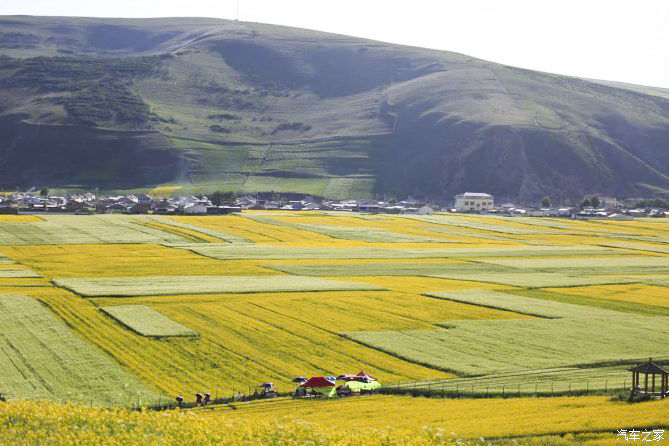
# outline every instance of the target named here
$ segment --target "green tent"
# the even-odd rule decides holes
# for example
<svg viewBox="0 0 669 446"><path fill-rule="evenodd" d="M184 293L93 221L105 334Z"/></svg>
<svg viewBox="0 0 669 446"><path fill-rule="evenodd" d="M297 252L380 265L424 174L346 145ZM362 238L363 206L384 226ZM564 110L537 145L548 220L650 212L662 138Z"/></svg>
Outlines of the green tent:
<svg viewBox="0 0 669 446"><path fill-rule="evenodd" d="M343 385L348 388L353 392L369 391L373 391L381 388L381 384L377 381L366 382L356 381L348 381Z"/></svg>

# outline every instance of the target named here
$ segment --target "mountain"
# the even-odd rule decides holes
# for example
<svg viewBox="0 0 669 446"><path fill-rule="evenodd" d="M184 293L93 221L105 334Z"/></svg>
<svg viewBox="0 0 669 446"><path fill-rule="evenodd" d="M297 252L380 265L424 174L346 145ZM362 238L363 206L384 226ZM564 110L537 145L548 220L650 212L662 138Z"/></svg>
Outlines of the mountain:
<svg viewBox="0 0 669 446"><path fill-rule="evenodd" d="M216 190L298 192L336 198L365 197L381 194L449 200L462 191L480 191L523 202L534 202L542 197L577 200L587 193L599 193L620 198L663 195L669 192L669 92L663 89L561 76L506 66L455 53L403 46L294 28L203 18L124 19L0 16L0 188L35 186L132 189L181 184L184 192Z"/></svg>

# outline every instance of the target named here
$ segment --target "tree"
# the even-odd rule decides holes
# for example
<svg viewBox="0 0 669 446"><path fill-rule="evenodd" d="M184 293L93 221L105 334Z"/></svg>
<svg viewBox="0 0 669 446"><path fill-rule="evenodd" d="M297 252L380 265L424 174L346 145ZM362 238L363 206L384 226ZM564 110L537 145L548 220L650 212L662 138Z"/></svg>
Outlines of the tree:
<svg viewBox="0 0 669 446"><path fill-rule="evenodd" d="M43 197L47 197L49 194L49 189L47 188L42 188L40 191L40 196Z"/></svg>
<svg viewBox="0 0 669 446"><path fill-rule="evenodd" d="M591 200L590 199L586 197L581 203L580 206L581 209L592 206Z"/></svg>
<svg viewBox="0 0 669 446"><path fill-rule="evenodd" d="M541 204L543 208L550 208L551 206L551 202L550 197L546 196L542 199L542 200Z"/></svg>
<svg viewBox="0 0 669 446"><path fill-rule="evenodd" d="M237 198L236 193L232 191L216 191L209 197L213 205L218 206L225 204L234 204Z"/></svg>
<svg viewBox="0 0 669 446"><path fill-rule="evenodd" d="M592 196L590 199L591 204L593 208L599 208L600 204L600 200L598 196Z"/></svg>

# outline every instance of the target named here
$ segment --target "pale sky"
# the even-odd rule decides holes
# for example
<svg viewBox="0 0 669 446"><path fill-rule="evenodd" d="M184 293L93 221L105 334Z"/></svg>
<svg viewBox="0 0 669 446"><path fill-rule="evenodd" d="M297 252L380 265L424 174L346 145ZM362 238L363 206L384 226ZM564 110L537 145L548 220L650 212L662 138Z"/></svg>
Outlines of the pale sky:
<svg viewBox="0 0 669 446"><path fill-rule="evenodd" d="M239 0L239 20L285 25L339 33L384 41L453 51L492 61L525 68L576 76L625 82L669 88L669 0L412 0L408 1L382 0ZM160 0L0 0L0 15L18 14L108 17L184 17L191 16L235 19L237 12L237 0L192 0L182 1Z"/></svg>

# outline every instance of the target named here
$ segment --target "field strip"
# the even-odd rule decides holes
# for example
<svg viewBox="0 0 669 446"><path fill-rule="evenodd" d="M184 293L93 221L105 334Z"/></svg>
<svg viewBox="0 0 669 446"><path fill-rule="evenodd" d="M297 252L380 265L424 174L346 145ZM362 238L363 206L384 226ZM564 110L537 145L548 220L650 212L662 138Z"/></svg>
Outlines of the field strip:
<svg viewBox="0 0 669 446"><path fill-rule="evenodd" d="M251 240L232 234L198 225L186 223L182 220L177 220L176 218L164 216L152 216L151 220L160 223L166 224L168 225L191 230L217 238L230 243L251 243Z"/></svg>
<svg viewBox="0 0 669 446"><path fill-rule="evenodd" d="M414 219L428 223L449 226L459 227L478 230L487 231L505 234L522 235L563 235L565 232L546 231L541 229L527 228L494 223L484 223L473 221L475 219L467 219L455 216L405 216L402 218L407 218Z"/></svg>
<svg viewBox="0 0 669 446"><path fill-rule="evenodd" d="M554 292L597 300L597 299L636 304L633 308L646 305L656 307L669 308L669 288L662 286L658 286L646 284L631 284L629 285L610 285L581 287L577 287L566 289L547 289L545 291Z"/></svg>
<svg viewBox="0 0 669 446"><path fill-rule="evenodd" d="M615 317L623 315L623 313L579 305L513 295L495 291L483 290L463 290L451 292L432 292L423 294L430 297L455 301L468 304L509 311L546 318L560 318L575 317L588 318L593 316L600 317L610 316Z"/></svg>
<svg viewBox="0 0 669 446"><path fill-rule="evenodd" d="M120 305L116 306L101 307L100 310L128 328L143 336L160 338L169 337L197 337L198 333L178 323L149 307L145 305Z"/></svg>
<svg viewBox="0 0 669 446"><path fill-rule="evenodd" d="M446 238L429 237L386 230L378 227L364 227L317 224L293 223L265 217L247 217L259 222L272 225L284 226L302 230L314 232L338 239L372 242L420 243L454 243Z"/></svg>
<svg viewBox="0 0 669 446"><path fill-rule="evenodd" d="M497 257L551 256L560 255L578 256L593 255L620 254L619 252L609 249L580 246L524 246L500 248L404 249L380 248L301 247L293 247L257 245L213 244L200 244L180 245L169 245L178 248L188 249L203 255L220 259L248 259L285 260L305 258L322 259L347 258L351 259L358 258L464 258ZM561 260L569 262L569 258Z"/></svg>
<svg viewBox="0 0 669 446"><path fill-rule="evenodd" d="M624 316L604 317L549 319L526 319L483 321L451 321L441 324L449 329L345 333L346 337L362 344L415 363L466 376L473 376L531 369L586 365L635 360L644 355L658 356L667 355L666 345L669 341L669 317Z"/></svg>
<svg viewBox="0 0 669 446"><path fill-rule="evenodd" d="M0 225L0 245L74 244L119 243L187 243L190 239L171 233L142 225L146 218L134 216L118 215L94 215L86 216L64 215L51 215L43 217L45 221L21 223L4 223Z"/></svg>
<svg viewBox="0 0 669 446"><path fill-rule="evenodd" d="M519 268L532 268L536 269L551 268L558 268L562 269L575 268L584 268L589 269L604 268L645 267L669 267L669 256L654 256L656 257L628 255L624 257L614 257L610 256L604 257L562 258L540 258L524 259L520 258L500 259L491 259L481 260L484 262L504 266Z"/></svg>
<svg viewBox="0 0 669 446"><path fill-rule="evenodd" d="M606 247L620 248L640 251L644 251L662 253L669 254L669 246L651 245L644 245L633 243L627 243L623 242L617 243L612 243L600 243L599 246Z"/></svg>
<svg viewBox="0 0 669 446"><path fill-rule="evenodd" d="M426 276L437 277L441 274L448 273L463 274L471 281L472 274L486 274L491 271L505 270L505 267L493 266L481 263L463 262L456 263L375 263L357 264L353 263L343 264L267 264L261 266L296 275L333 277L340 276L346 277L359 276Z"/></svg>
<svg viewBox="0 0 669 446"><path fill-rule="evenodd" d="M565 274L555 273L533 272L514 272L513 270L506 272L487 271L483 269L479 272L473 271L470 273L463 271L458 271L435 274L427 274L431 277L459 280L466 280L480 282L495 283L526 288L561 287L571 287L589 285L624 284L638 282L642 282L643 280L629 278L598 276L600 277L586 276L570 276Z"/></svg>
<svg viewBox="0 0 669 446"><path fill-rule="evenodd" d="M618 389L628 389L631 379L628 368L643 360L639 357L639 361L632 361L628 364L604 367L587 367L583 368L565 367L502 373L464 378L455 378L444 380L433 380L415 383L398 383L397 388L403 388L430 389L437 392L442 391L452 391L488 394L505 392L509 394L518 393L576 391Z"/></svg>
<svg viewBox="0 0 669 446"><path fill-rule="evenodd" d="M115 400L124 404L141 397L144 401L157 399L158 395L148 389L133 376L126 372L113 360L77 336L50 310L32 297L15 295L0 295L0 361L3 365L0 369L0 388L4 397L11 399L51 399L112 404Z"/></svg>
<svg viewBox="0 0 669 446"><path fill-rule="evenodd" d="M329 280L313 277L281 275L271 276L164 276L142 277L85 278L81 279L57 279L53 282L59 286L85 297L120 297L195 294L241 293L329 291L384 290L384 288L360 283Z"/></svg>
<svg viewBox="0 0 669 446"><path fill-rule="evenodd" d="M249 261L222 261L201 255L187 250L171 248L156 244L87 244L85 245L26 245L0 248L6 254L15 258L24 265L46 277L53 278L80 277L129 277L180 275L188 274L195 275L250 275L277 274L272 270L260 267Z"/></svg>
<svg viewBox="0 0 669 446"><path fill-rule="evenodd" d="M185 238L195 242L206 243L218 243L226 241L220 238L211 236L199 231L160 222L149 221L145 222L140 223L147 227L165 231Z"/></svg>
<svg viewBox="0 0 669 446"><path fill-rule="evenodd" d="M0 269L0 278L41 278L42 276L30 270L18 270L14 269L10 270Z"/></svg>

